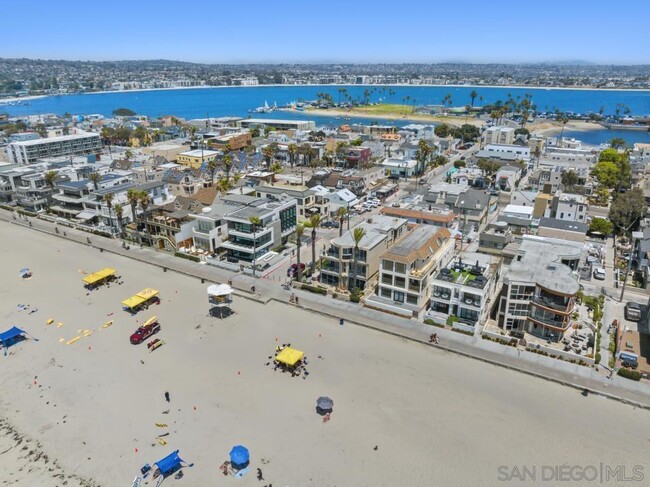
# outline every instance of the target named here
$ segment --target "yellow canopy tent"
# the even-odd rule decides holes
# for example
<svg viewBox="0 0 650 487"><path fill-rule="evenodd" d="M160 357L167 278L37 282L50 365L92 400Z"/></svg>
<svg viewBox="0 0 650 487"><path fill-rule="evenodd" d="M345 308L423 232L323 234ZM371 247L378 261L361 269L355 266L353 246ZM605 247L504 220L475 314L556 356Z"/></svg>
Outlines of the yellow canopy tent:
<svg viewBox="0 0 650 487"><path fill-rule="evenodd" d="M286 347L276 355L275 360L291 367L295 366L303 357L303 352L299 350L290 347Z"/></svg>
<svg viewBox="0 0 650 487"><path fill-rule="evenodd" d="M111 276L115 275L118 270L111 268L106 268L89 275L85 276L82 280L86 285L92 285L97 283Z"/></svg>
<svg viewBox="0 0 650 487"><path fill-rule="evenodd" d="M151 288L146 288L133 296L121 302L126 308L132 309L157 296L160 293L156 290Z"/></svg>

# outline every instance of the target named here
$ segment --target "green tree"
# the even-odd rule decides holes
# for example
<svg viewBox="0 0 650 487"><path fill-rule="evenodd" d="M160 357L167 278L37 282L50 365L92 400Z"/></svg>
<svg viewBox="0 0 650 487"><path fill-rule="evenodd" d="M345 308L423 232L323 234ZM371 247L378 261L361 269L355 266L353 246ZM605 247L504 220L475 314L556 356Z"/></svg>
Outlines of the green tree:
<svg viewBox="0 0 650 487"><path fill-rule="evenodd" d="M57 172L52 170L48 171L43 175L46 186L48 186L51 188L55 187L54 186L54 182L56 181L57 177Z"/></svg>
<svg viewBox="0 0 650 487"><path fill-rule="evenodd" d="M256 271L255 264L256 266L257 249L256 234L257 230L261 224L261 219L256 216L249 217L249 222L251 225L253 236L253 248L252 267L253 277L257 276L256 275Z"/></svg>
<svg viewBox="0 0 650 487"><path fill-rule="evenodd" d="M295 234L296 236L296 249L297 261L296 278L299 283L301 280L301 253L302 239L305 229L304 224L300 223L296 226Z"/></svg>
<svg viewBox="0 0 650 487"><path fill-rule="evenodd" d="M475 90L472 90L470 94L471 105L470 105L472 109L474 107L474 103L476 98L477 98L478 94Z"/></svg>
<svg viewBox="0 0 650 487"><path fill-rule="evenodd" d="M122 231L122 225L124 209L122 204L118 203L114 206L114 211L115 213L118 226L118 230L121 235Z"/></svg>
<svg viewBox="0 0 650 487"><path fill-rule="evenodd" d="M359 227L354 228L352 236L354 241L353 258L353 273L351 278L348 287L351 291L357 288L357 284L356 280L358 272L358 263L359 245L361 241L366 234L366 229Z"/></svg>
<svg viewBox="0 0 650 487"><path fill-rule="evenodd" d="M111 215L112 207L112 203L114 198L114 194L112 193L107 193L103 196L103 200L106 205L108 209L109 221L109 225L112 229L112 213Z"/></svg>
<svg viewBox="0 0 650 487"><path fill-rule="evenodd" d="M225 175L227 179L230 179L230 173L232 169L233 162L232 157L230 153L226 153L223 157L222 159L222 163L224 167Z"/></svg>
<svg viewBox="0 0 650 487"><path fill-rule="evenodd" d="M100 174L96 171L95 171L91 173L90 172L89 179L93 184L95 190L99 190L99 184L98 184L101 178Z"/></svg>
<svg viewBox="0 0 650 487"><path fill-rule="evenodd" d="M218 164L216 158L213 158L208 161L207 168L208 166L208 172L210 173L211 181L211 186L214 186L214 176L216 172Z"/></svg>
<svg viewBox="0 0 650 487"><path fill-rule="evenodd" d="M136 213L140 195L138 190L132 188L127 190L127 199L131 207L132 219L133 223L137 225L137 213Z"/></svg>
<svg viewBox="0 0 650 487"><path fill-rule="evenodd" d="M481 169L488 177L493 174L499 169L500 165L498 162L490 160L491 159L480 158L477 163L477 167Z"/></svg>
<svg viewBox="0 0 650 487"><path fill-rule="evenodd" d="M623 138L617 137L610 139L609 143L612 148L615 149L625 148L627 145L626 141Z"/></svg>
<svg viewBox="0 0 650 487"><path fill-rule="evenodd" d="M132 110L127 108L118 108L114 110L113 109L112 114L115 116L135 116L136 114L137 113Z"/></svg>
<svg viewBox="0 0 650 487"><path fill-rule="evenodd" d="M287 150L288 152L290 165L291 169L293 169L295 162L296 155L298 151L298 146L294 143L290 143L288 146Z"/></svg>
<svg viewBox="0 0 650 487"><path fill-rule="evenodd" d="M611 189L615 187L619 182L621 177L621 172L618 166L615 162L607 161L600 161L592 168L592 174L597 180L599 184Z"/></svg>
<svg viewBox="0 0 650 487"><path fill-rule="evenodd" d="M640 188L634 188L622 193L614 193L615 197L610 207L609 215L609 219L620 232L631 231L635 229L640 219L646 214L647 208L643 192Z"/></svg>
<svg viewBox="0 0 650 487"><path fill-rule="evenodd" d="M578 177L577 173L573 170L565 171L561 174L561 182L565 189L566 190L572 188L578 184Z"/></svg>
<svg viewBox="0 0 650 487"><path fill-rule="evenodd" d="M589 232L595 232L600 233L607 236L612 234L614 228L614 224L609 220L604 218L594 217L591 221L589 227Z"/></svg>
<svg viewBox="0 0 650 487"><path fill-rule="evenodd" d="M341 237L343 232L343 225L347 215L348 219L349 218L348 213L348 209L344 207L339 207L336 213L336 217L339 223L339 237ZM349 225L349 220L348 221L348 227Z"/></svg>
<svg viewBox="0 0 650 487"><path fill-rule="evenodd" d="M452 127L447 124L443 123L435 127L434 132L437 137L445 138L452 134Z"/></svg>
<svg viewBox="0 0 650 487"><path fill-rule="evenodd" d="M314 213L307 222L304 223L304 226L311 229L311 237L312 259L311 268L313 273L316 267L316 236L317 230L320 225L322 221L322 215L319 213Z"/></svg>
<svg viewBox="0 0 650 487"><path fill-rule="evenodd" d="M466 162L462 160L456 160L454 163L454 167L457 168L467 167L466 166Z"/></svg>

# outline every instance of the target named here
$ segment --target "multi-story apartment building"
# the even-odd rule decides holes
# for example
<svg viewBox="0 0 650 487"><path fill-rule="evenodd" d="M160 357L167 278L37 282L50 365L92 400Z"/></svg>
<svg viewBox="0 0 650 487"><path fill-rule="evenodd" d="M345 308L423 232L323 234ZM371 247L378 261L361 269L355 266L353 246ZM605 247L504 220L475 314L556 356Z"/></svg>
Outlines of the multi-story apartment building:
<svg viewBox="0 0 650 487"><path fill-rule="evenodd" d="M580 288L576 271L583 253L583 245L556 239L542 237L524 236L509 268L504 272L503 285L498 304L498 324L502 329L524 331L540 337L558 341L569 328L574 308L576 295Z"/></svg>
<svg viewBox="0 0 650 487"><path fill-rule="evenodd" d="M310 189L305 186L293 186L277 184L272 186L262 185L255 187L255 192L257 197L280 201L287 198L295 198L297 202L298 217L302 219L308 219L312 214L317 213L321 214L325 219L330 215L329 198L312 189Z"/></svg>
<svg viewBox="0 0 650 487"><path fill-rule="evenodd" d="M586 222L588 210L589 206L587 200L584 196L576 194L561 194L561 193L554 196L551 204L551 208L547 210L544 216L548 218L554 218L567 221L572 221L584 223Z"/></svg>
<svg viewBox="0 0 650 487"><path fill-rule="evenodd" d="M484 144L487 145L494 144L509 145L513 144L515 136L515 129L511 127L499 126L494 126L486 129L483 134Z"/></svg>
<svg viewBox="0 0 650 487"><path fill-rule="evenodd" d="M430 301L431 293L431 276L448 263L452 257L454 249L454 242L448 229L429 225L419 225L406 234L393 246L381 255L380 273L376 292L365 300L366 306L402 315L418 317L427 307Z"/></svg>
<svg viewBox="0 0 650 487"><path fill-rule="evenodd" d="M244 195L233 195L223 199L225 203L240 206L230 213L224 216L227 225L228 239L222 243L221 248L227 250L228 256L247 261L257 261L275 247L286 241L295 230L297 225L297 202L293 197L283 201L275 201ZM260 219L260 225L254 226L249 220L253 217Z"/></svg>
<svg viewBox="0 0 650 487"><path fill-rule="evenodd" d="M332 240L325 255L321 271L321 282L332 286L351 289L356 288L364 290L369 289L376 279L380 264L380 256L407 232L407 220L383 216L376 216L354 227L364 229L366 233L359 243L357 253L357 266L354 270L354 253L355 243L353 237L353 230L345 232L342 236Z"/></svg>
<svg viewBox="0 0 650 487"><path fill-rule="evenodd" d="M99 134L91 133L81 133L79 134L48 138L13 142L7 145L7 152L10 162L17 164L31 164L36 163L39 159L66 156L100 155L102 150L102 144Z"/></svg>
<svg viewBox="0 0 650 487"><path fill-rule="evenodd" d="M187 151L178 153L177 158L178 163L194 169L201 167L202 164L206 163L206 164L218 157L220 153L214 150L199 149Z"/></svg>
<svg viewBox="0 0 650 487"><path fill-rule="evenodd" d="M448 266L442 268L432 279L432 292L430 310L426 315L439 322L444 323L451 317L455 317L462 323L473 327L479 324L485 324L488 317L499 277L501 259L481 254L468 252L458 256L451 261Z"/></svg>
<svg viewBox="0 0 650 487"><path fill-rule="evenodd" d="M34 212L44 212L47 208L53 192L53 187L47 184L44 176L45 172L37 171L20 176L20 181L15 185L16 202L26 210Z"/></svg>

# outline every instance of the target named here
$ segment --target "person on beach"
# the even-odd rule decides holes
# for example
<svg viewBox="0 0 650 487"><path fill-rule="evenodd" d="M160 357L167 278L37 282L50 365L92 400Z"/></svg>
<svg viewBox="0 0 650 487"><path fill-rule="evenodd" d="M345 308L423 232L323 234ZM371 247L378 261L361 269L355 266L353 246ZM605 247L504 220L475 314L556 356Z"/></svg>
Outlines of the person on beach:
<svg viewBox="0 0 650 487"><path fill-rule="evenodd" d="M170 396L169 392L165 392L164 394L166 402L170 403Z"/></svg>

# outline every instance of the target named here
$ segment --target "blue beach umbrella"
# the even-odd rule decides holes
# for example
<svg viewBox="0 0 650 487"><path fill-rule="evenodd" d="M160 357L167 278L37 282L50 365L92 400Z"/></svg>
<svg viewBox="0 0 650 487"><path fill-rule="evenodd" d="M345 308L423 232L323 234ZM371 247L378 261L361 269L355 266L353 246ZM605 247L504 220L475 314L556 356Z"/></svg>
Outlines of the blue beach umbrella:
<svg viewBox="0 0 650 487"><path fill-rule="evenodd" d="M241 466L246 465L249 461L250 456L247 448L241 445L236 445L231 449L230 454L230 459L232 464Z"/></svg>

